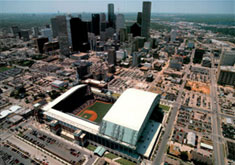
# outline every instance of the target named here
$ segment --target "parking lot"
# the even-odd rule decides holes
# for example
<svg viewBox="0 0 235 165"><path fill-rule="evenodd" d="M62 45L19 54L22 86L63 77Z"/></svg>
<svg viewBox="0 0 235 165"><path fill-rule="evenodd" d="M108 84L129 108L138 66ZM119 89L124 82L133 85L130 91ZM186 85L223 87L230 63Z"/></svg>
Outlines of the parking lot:
<svg viewBox="0 0 235 165"><path fill-rule="evenodd" d="M0 150L0 154L2 158L3 161L8 164L21 164L19 165L28 164L32 164L39 165L40 163L39 161L31 159L29 153L24 151L18 147L9 142L7 143L1 144Z"/></svg>
<svg viewBox="0 0 235 165"><path fill-rule="evenodd" d="M190 108L182 108L182 106L178 113L177 118L177 126L179 126L183 128L185 128L196 131L197 132L205 133L209 134L212 132L211 121L211 114L197 111Z"/></svg>
<svg viewBox="0 0 235 165"><path fill-rule="evenodd" d="M21 73L22 69L18 68L14 68L1 72L0 73L0 81L4 80L10 77L13 77Z"/></svg>
<svg viewBox="0 0 235 165"><path fill-rule="evenodd" d="M186 106L193 107L195 107L203 109L211 110L211 104L210 97L207 95L202 94L197 92L189 92L186 90L185 89L181 97L182 99L182 104Z"/></svg>
<svg viewBox="0 0 235 165"><path fill-rule="evenodd" d="M210 78L208 74L203 74L194 72L190 72L192 73L188 74L187 79L194 81L197 81L205 83L209 83L210 82Z"/></svg>
<svg viewBox="0 0 235 165"><path fill-rule="evenodd" d="M80 150L72 148L68 145L64 144L47 134L43 132L35 130L28 130L30 131L26 131L22 136L24 139L29 141L34 144L50 152L67 161L68 162L75 164L77 162L83 162L85 159L84 154L82 154Z"/></svg>

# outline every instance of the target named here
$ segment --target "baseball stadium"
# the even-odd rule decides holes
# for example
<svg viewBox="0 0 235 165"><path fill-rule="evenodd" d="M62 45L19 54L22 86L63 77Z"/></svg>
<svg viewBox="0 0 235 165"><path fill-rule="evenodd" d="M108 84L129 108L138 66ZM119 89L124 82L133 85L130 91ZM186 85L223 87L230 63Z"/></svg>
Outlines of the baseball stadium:
<svg viewBox="0 0 235 165"><path fill-rule="evenodd" d="M68 137L81 146L87 145L88 143L97 146L97 150L102 151L103 153L97 152L100 157L107 151L111 152L137 163L144 158L150 158L157 140L161 131L161 123L153 120L152 115L158 108L161 95L136 89L127 89L117 100L108 93L104 93L97 89L91 88L87 85L80 85L73 87L53 101L44 106L40 111L41 118L50 128L51 132Z"/></svg>

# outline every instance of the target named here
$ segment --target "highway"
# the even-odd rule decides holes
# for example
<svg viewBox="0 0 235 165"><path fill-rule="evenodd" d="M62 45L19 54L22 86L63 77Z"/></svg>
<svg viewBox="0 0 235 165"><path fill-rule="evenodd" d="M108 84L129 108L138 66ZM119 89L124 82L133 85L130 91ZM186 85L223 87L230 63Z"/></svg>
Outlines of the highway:
<svg viewBox="0 0 235 165"><path fill-rule="evenodd" d="M211 83L211 108L213 113L212 118L212 132L214 136L212 136L212 138L214 149L214 156L215 164L218 165L224 165L225 163L224 157L225 157L224 151L222 138L220 138L222 135L221 127L220 114L218 107L217 94L217 88L216 73L214 69L214 62L212 59L212 67L210 71Z"/></svg>
<svg viewBox="0 0 235 165"><path fill-rule="evenodd" d="M176 117L177 112L181 105L181 98L186 81L187 76L189 73L190 72L189 67L191 66L193 57L194 57L195 49L192 52L191 61L189 65L185 68L185 74L183 78L183 82L179 90L179 93L176 100L173 105L173 107L171 111L171 114L169 118L168 123L165 129L165 131L161 139L161 141L158 148L156 157L154 159L153 163L154 165L158 165L162 163L164 156L165 151L166 153L167 143L170 137L172 130Z"/></svg>

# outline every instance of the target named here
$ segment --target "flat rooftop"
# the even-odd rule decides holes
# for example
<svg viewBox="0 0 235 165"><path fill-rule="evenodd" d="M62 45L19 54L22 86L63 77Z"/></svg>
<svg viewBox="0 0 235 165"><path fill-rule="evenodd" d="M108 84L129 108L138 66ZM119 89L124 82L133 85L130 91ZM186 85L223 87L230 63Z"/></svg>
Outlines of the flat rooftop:
<svg viewBox="0 0 235 165"><path fill-rule="evenodd" d="M127 89L118 99L113 105L106 115L104 116L103 120L134 130L139 131L142 126L143 123L158 94L153 93L140 90L131 88L132 89Z"/></svg>

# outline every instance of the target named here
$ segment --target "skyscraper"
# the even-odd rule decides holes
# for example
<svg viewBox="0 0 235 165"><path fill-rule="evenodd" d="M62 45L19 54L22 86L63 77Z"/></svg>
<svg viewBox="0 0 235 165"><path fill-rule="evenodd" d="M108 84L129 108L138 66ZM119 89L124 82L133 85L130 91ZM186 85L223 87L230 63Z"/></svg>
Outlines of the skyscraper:
<svg viewBox="0 0 235 165"><path fill-rule="evenodd" d="M118 33L120 29L123 28L124 28L125 20L124 15L122 14L118 14L116 17L116 30Z"/></svg>
<svg viewBox="0 0 235 165"><path fill-rule="evenodd" d="M149 38L150 21L151 17L151 2L149 1L144 1L143 4L142 17L141 32L141 36L144 37Z"/></svg>
<svg viewBox="0 0 235 165"><path fill-rule="evenodd" d="M142 12L138 12L137 18L137 22L140 26L142 23Z"/></svg>
<svg viewBox="0 0 235 165"><path fill-rule="evenodd" d="M100 23L106 22L106 17L105 13L100 13Z"/></svg>
<svg viewBox="0 0 235 165"><path fill-rule="evenodd" d="M71 34L72 40L72 47L73 51L77 51L86 52L88 49L89 51L88 37L87 26L88 25L79 18L71 18L70 21Z"/></svg>
<svg viewBox="0 0 235 165"><path fill-rule="evenodd" d="M114 8L114 4L108 4L108 19L109 27L113 27L114 29L115 25L115 19Z"/></svg>
<svg viewBox="0 0 235 165"><path fill-rule="evenodd" d="M99 35L100 33L100 15L98 14L92 14L92 31L95 35Z"/></svg>
<svg viewBox="0 0 235 165"><path fill-rule="evenodd" d="M58 36L58 29L57 22L57 18L51 18L51 24L53 36L54 38Z"/></svg>
<svg viewBox="0 0 235 165"><path fill-rule="evenodd" d="M114 64L115 66L116 62L116 53L114 48L112 48L108 50L108 64Z"/></svg>
<svg viewBox="0 0 235 165"><path fill-rule="evenodd" d="M16 37L17 36L19 36L20 30L18 26L13 26L12 28L11 26L11 30L12 34Z"/></svg>
<svg viewBox="0 0 235 165"><path fill-rule="evenodd" d="M71 42L70 35L70 30L68 29L69 25L68 18L65 16L56 16L56 17L51 19L52 29L53 37L57 37L58 35L58 39L60 47L60 51L62 55L69 55L70 51L69 46L70 48Z"/></svg>

